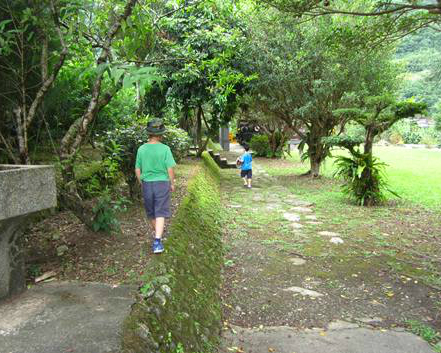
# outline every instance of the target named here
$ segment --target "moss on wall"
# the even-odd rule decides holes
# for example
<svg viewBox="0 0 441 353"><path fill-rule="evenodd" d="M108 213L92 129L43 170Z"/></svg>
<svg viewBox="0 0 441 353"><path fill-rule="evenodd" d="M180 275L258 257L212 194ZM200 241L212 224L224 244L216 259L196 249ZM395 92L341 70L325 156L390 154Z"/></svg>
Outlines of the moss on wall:
<svg viewBox="0 0 441 353"><path fill-rule="evenodd" d="M217 178L219 179L221 175L221 170L220 168L207 151L204 151L202 154L202 159L204 163L204 164L210 171L213 177Z"/></svg>
<svg viewBox="0 0 441 353"><path fill-rule="evenodd" d="M123 352L128 353L149 352L172 353L208 353L214 351L218 341L221 324L221 311L219 294L221 279L221 268L223 256L221 237L220 205L219 188L219 174L214 167L218 168L208 154L203 156L204 163L190 182L188 188L188 194L183 200L171 225L170 235L165 244L166 252L155 257L148 269L149 275L139 293L137 302L133 305L131 313L125 321L123 329Z"/></svg>

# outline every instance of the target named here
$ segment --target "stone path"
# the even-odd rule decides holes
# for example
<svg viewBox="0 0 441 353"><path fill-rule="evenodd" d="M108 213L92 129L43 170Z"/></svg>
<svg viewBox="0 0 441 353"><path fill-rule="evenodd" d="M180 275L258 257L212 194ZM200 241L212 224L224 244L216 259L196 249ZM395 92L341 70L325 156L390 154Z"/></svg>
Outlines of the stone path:
<svg viewBox="0 0 441 353"><path fill-rule="evenodd" d="M122 321L127 315L133 302L132 295L135 288L127 286L114 286L95 283L54 282L36 286L15 299L0 304L0 353L119 353L121 341L120 335Z"/></svg>
<svg viewBox="0 0 441 353"><path fill-rule="evenodd" d="M242 190L239 178L232 175L223 182L228 205L233 215L230 217L238 223L232 228L241 230L234 232L236 239L226 239L227 246L232 248L232 263L237 263L237 267L227 280L232 285L227 285L228 297L231 303L225 303L226 319L222 352L245 353L313 353L326 352L335 353L429 353L434 351L425 341L401 328L390 329L376 329L377 325L372 325L373 319L360 310L360 317L352 322L336 321L330 316L337 316L332 309L332 304L344 312L344 304L340 299L334 300L329 290L324 291L322 282L309 274L308 267L315 266L313 257L299 256L295 250L296 242L289 239L300 239L312 236L304 233L304 229L315 227L315 237L337 249L345 245L347 236L328 229L325 221L316 214L313 204L302 199L277 183L259 164L253 161L253 190ZM296 316L299 321L312 313L317 313L320 326L312 330L292 327L290 323L296 323ZM279 233L288 234L283 238L274 234L269 229L279 229ZM282 323L282 325L268 325L268 323ZM352 278L357 279L358 274L354 273ZM241 322L244 326L237 326L236 322ZM343 299L351 299L341 295Z"/></svg>

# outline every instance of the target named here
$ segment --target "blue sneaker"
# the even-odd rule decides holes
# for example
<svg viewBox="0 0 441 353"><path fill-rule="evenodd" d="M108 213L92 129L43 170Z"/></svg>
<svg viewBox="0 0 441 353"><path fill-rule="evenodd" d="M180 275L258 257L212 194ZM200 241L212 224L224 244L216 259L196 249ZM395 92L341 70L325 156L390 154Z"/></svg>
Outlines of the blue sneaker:
<svg viewBox="0 0 441 353"><path fill-rule="evenodd" d="M155 239L153 243L153 253L156 254L162 253L164 251L164 247L160 239Z"/></svg>

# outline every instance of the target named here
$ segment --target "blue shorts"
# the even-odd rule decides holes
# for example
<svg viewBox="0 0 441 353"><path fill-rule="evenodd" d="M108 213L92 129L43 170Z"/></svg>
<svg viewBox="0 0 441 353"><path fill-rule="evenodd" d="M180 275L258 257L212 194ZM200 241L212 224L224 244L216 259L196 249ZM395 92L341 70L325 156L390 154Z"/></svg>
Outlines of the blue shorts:
<svg viewBox="0 0 441 353"><path fill-rule="evenodd" d="M171 214L170 213L170 181L154 181L146 182L142 181L142 189L144 202L144 206L146 211L147 217L151 219L161 217L169 218Z"/></svg>
<svg viewBox="0 0 441 353"><path fill-rule="evenodd" d="M252 169L248 169L250 170L241 170L241 177L243 178L252 179Z"/></svg>

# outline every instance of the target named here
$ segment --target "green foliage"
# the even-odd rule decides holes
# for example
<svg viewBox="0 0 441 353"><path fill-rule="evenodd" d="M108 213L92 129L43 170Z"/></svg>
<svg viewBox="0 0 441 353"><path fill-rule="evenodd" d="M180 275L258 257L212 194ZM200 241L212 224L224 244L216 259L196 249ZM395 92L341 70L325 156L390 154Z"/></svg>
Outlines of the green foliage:
<svg viewBox="0 0 441 353"><path fill-rule="evenodd" d="M157 24L162 34L157 40L155 50L151 55L158 60L158 67L163 76L168 78L160 85L156 85L146 94L144 111L152 114L165 116L169 110L174 110L180 121L180 125L190 132L195 123L192 116L196 110L203 110L205 127L209 137L216 136L221 125L229 122L236 111L239 100L248 83L253 77L243 63L247 38L241 28L240 18L235 15L235 9L231 2L217 1L201 2L198 6L190 6L180 11L173 11L173 15L163 19ZM172 10L171 5L167 4L165 9Z"/></svg>
<svg viewBox="0 0 441 353"><path fill-rule="evenodd" d="M218 179L209 168L202 166L189 183L188 193L182 202L172 223L165 251L161 256L156 257L145 271L148 275L143 280L139 297L123 327L123 352L140 352L152 350L163 353L180 353L184 352L207 353L215 352L219 337L219 331L221 327L221 311L220 300L221 269L223 262L223 254L221 238L222 230L222 219L219 212L221 208Z"/></svg>
<svg viewBox="0 0 441 353"><path fill-rule="evenodd" d="M373 50L369 44L369 37L365 36L367 30L373 30L377 20L342 16L328 17L318 17L300 25L297 19L280 12L269 10L256 19L252 27L251 65L258 74L258 79L252 82L252 102L263 114L282 121L302 139L301 148L308 146L305 156L310 160L311 168L310 173L317 176L320 165L329 155L329 145L323 144L323 138L332 135L349 121L354 119L354 114L344 114L338 110L358 107L350 104L351 100L359 102L367 98L393 91L397 84L397 70L391 59L393 51L390 46L380 45Z"/></svg>
<svg viewBox="0 0 441 353"><path fill-rule="evenodd" d="M436 105L436 110L434 118L435 120L435 128L440 131L441 131L441 98Z"/></svg>
<svg viewBox="0 0 441 353"><path fill-rule="evenodd" d="M402 135L404 143L409 144L419 144L422 138L420 134L418 132L414 131L407 131Z"/></svg>
<svg viewBox="0 0 441 353"><path fill-rule="evenodd" d="M439 343L437 342L441 339L441 335L436 330L429 326L421 322L414 320L408 320L407 323L409 325L410 331L419 336L429 343L434 344Z"/></svg>
<svg viewBox="0 0 441 353"><path fill-rule="evenodd" d="M347 134L349 135L335 135L323 138L322 141L323 142L328 146L333 147L340 147L345 148L351 151L352 150L357 147L364 142L364 135L360 135L356 134L352 135Z"/></svg>
<svg viewBox="0 0 441 353"><path fill-rule="evenodd" d="M266 157L270 155L271 155L271 151L269 143L269 140L267 135L254 135L251 139L249 144L250 148L255 154L256 156L261 157Z"/></svg>
<svg viewBox="0 0 441 353"><path fill-rule="evenodd" d="M107 157L100 161L94 161L78 163L75 166L75 182L80 196L84 199L90 199L101 195L109 190L114 189L119 182L120 178L119 166L120 160L117 158L111 158Z"/></svg>
<svg viewBox="0 0 441 353"><path fill-rule="evenodd" d="M441 136L440 132L436 130L436 125L434 129L434 127L427 127L425 128L419 127L415 121L410 119L405 119L400 121L393 126L389 134L387 134L387 138L394 144L394 139L402 140L401 143L415 144L419 143L424 144L431 146L435 146L441 143Z"/></svg>
<svg viewBox="0 0 441 353"><path fill-rule="evenodd" d="M405 37L401 42L397 51L397 56L401 62L405 64L407 73L404 78L400 94L405 98L414 97L421 101L427 103L429 111L432 113L436 110L435 106L441 94L441 81L439 73L439 58L441 54L441 33L431 28L425 28L411 35Z"/></svg>
<svg viewBox="0 0 441 353"><path fill-rule="evenodd" d="M337 156L335 161L336 170L333 177L341 177L344 181L342 188L343 192L355 200L357 204L365 206L371 206L376 205L385 200L384 190L390 191L387 186L384 170L385 164L381 162L370 154L355 153L351 158L343 156Z"/></svg>
<svg viewBox="0 0 441 353"><path fill-rule="evenodd" d="M108 192L100 196L92 209L94 216L92 223L92 229L96 232L101 231L107 233L116 232L120 230L120 224L117 218L117 214L127 210L126 206L129 201L121 197L115 200L113 200L111 196Z"/></svg>
<svg viewBox="0 0 441 353"><path fill-rule="evenodd" d="M189 151L190 145L190 140L187 133L183 130L174 126L166 125L167 130L162 139L162 143L163 143L169 146L173 154L174 158L177 163L183 158L187 156Z"/></svg>

